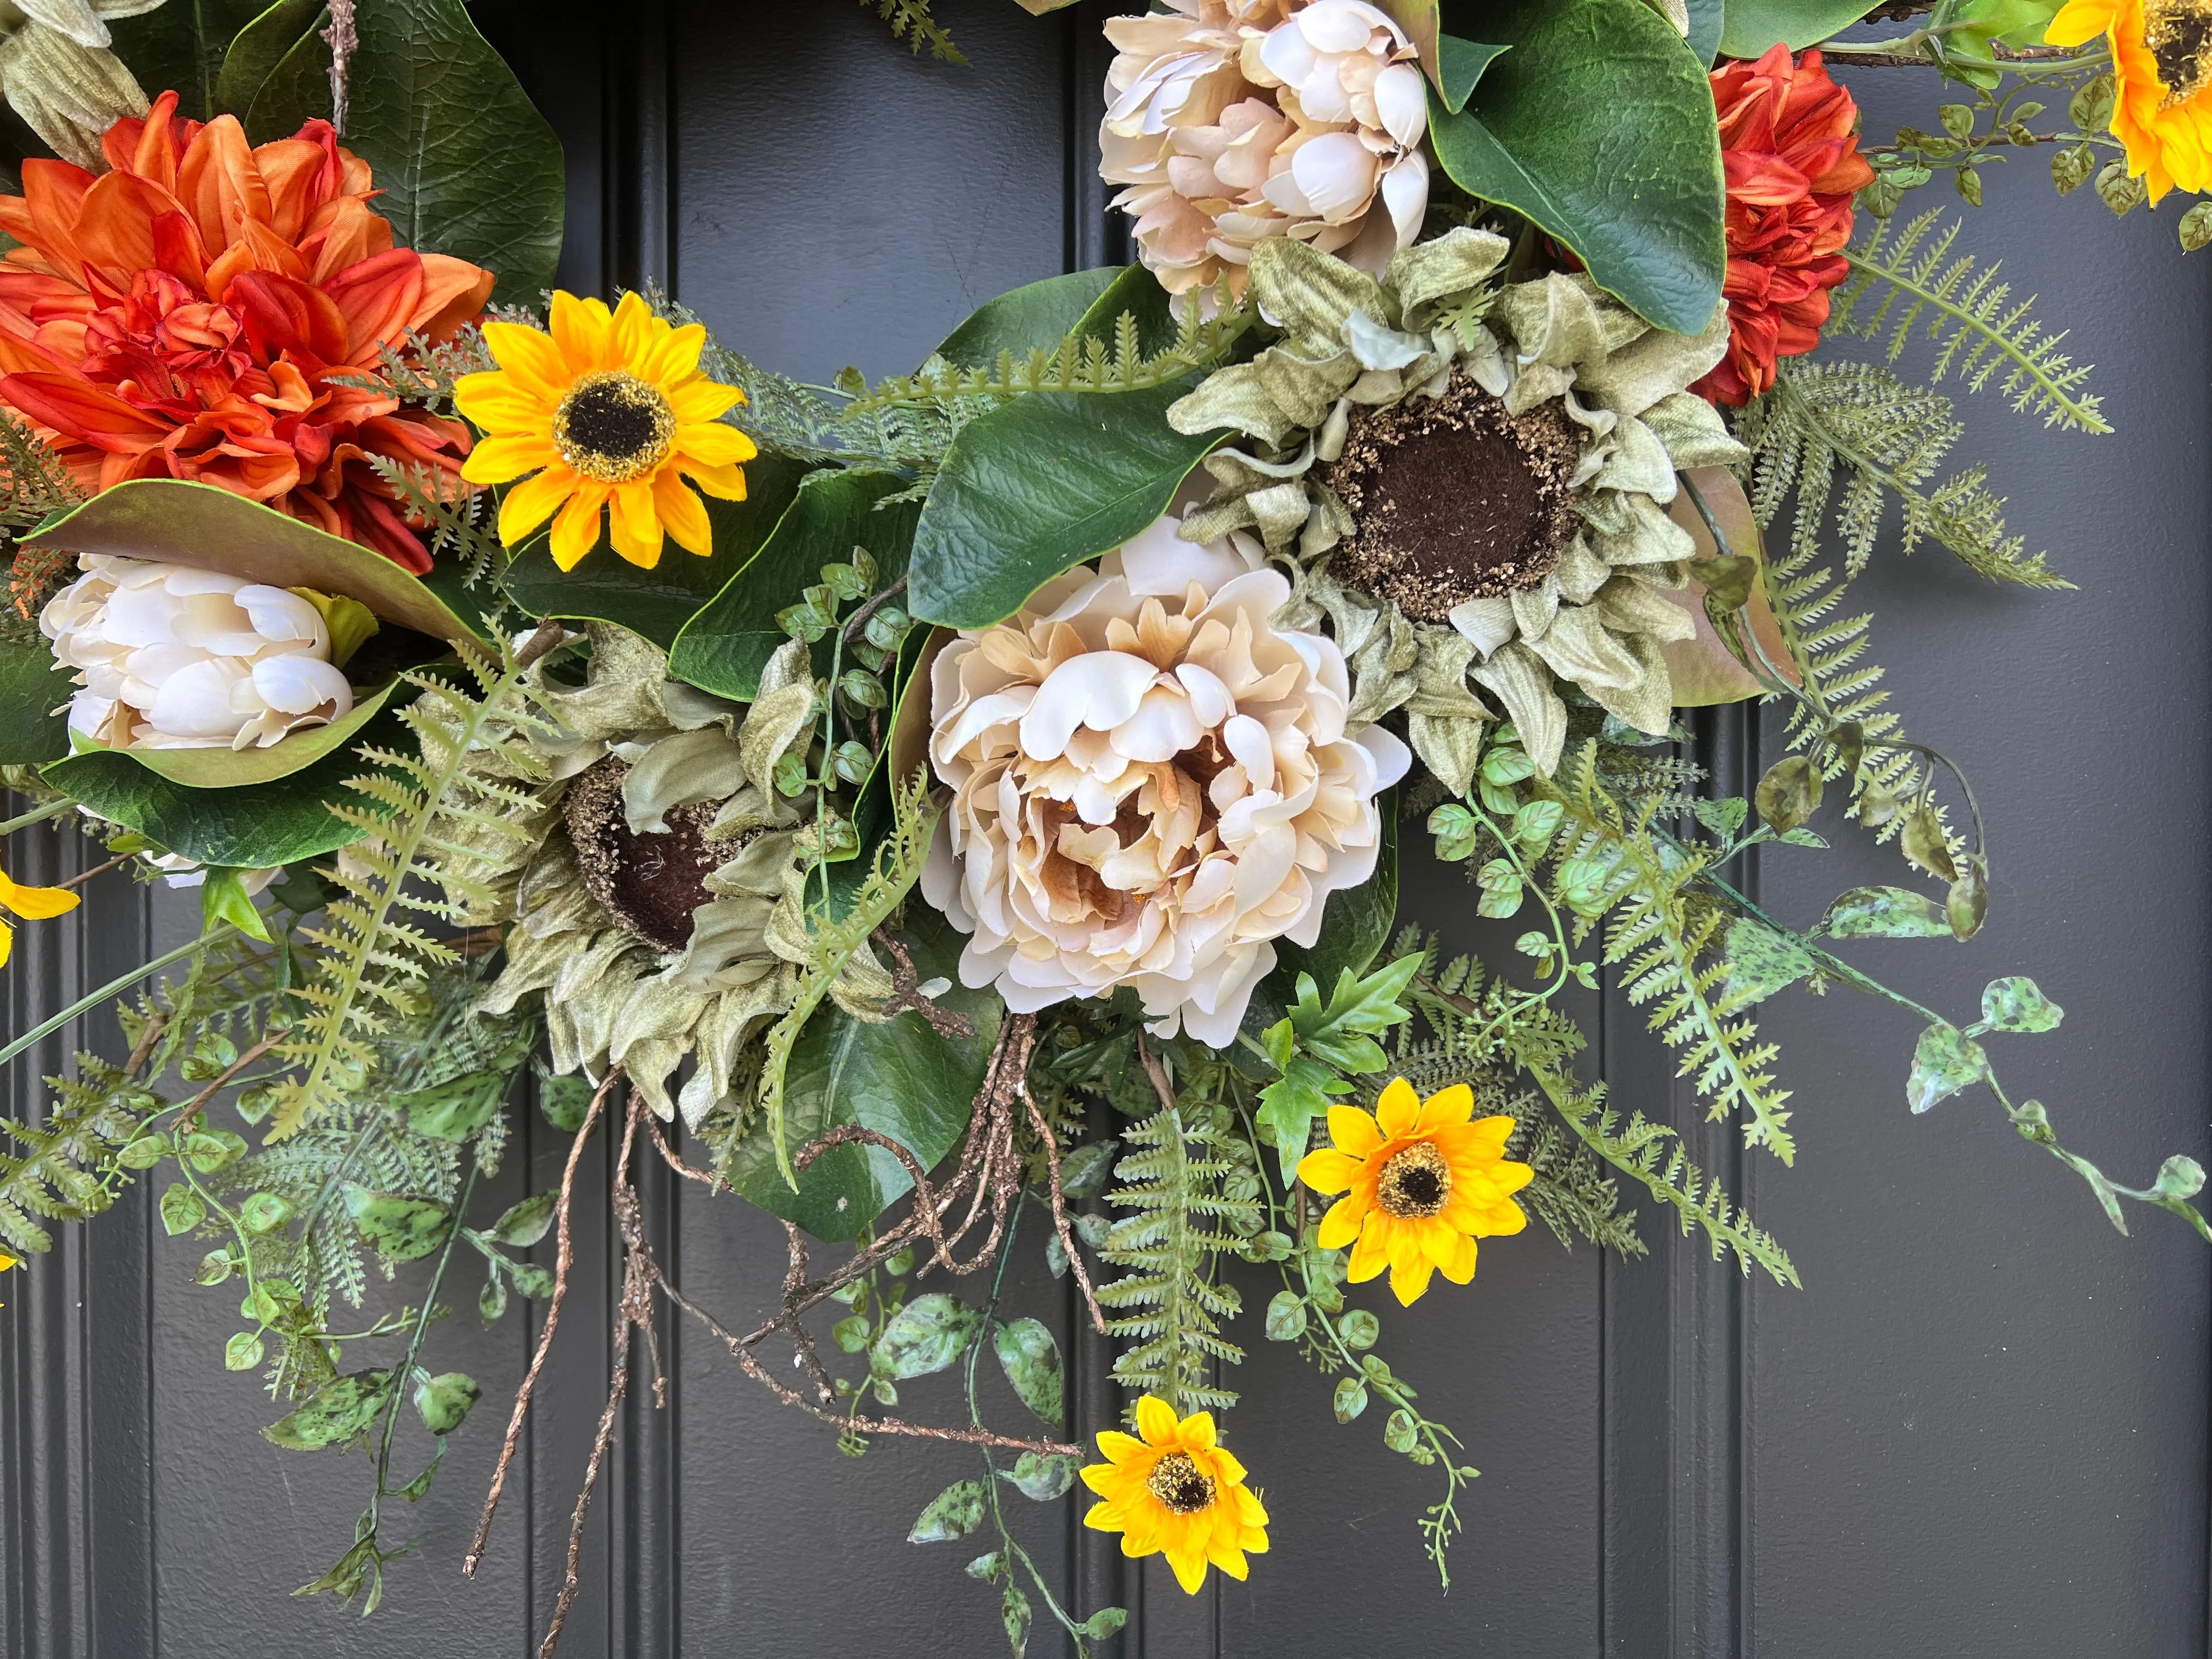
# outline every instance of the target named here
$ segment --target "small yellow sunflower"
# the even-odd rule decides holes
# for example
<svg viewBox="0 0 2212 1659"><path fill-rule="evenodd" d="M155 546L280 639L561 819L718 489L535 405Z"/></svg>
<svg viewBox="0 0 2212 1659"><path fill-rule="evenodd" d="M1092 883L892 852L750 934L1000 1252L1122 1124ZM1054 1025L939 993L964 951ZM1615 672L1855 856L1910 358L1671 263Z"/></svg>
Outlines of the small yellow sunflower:
<svg viewBox="0 0 2212 1659"><path fill-rule="evenodd" d="M2154 204L2172 188L2200 192L2212 183L2212 0L2069 0L2047 25L2045 40L2056 46L2079 46L2101 33L2109 36L2117 85L2109 128L2124 144L2130 176L2142 176Z"/></svg>
<svg viewBox="0 0 2212 1659"><path fill-rule="evenodd" d="M1436 1269L1457 1284L1469 1283L1475 1271L1478 1237L1515 1235L1526 1226L1526 1216L1510 1197L1534 1178L1531 1166L1503 1157L1516 1121L1504 1115L1471 1122L1474 1096L1466 1085L1453 1085L1423 1102L1402 1077L1382 1091L1374 1115L1350 1104L1330 1108L1328 1121L1334 1149L1310 1152L1299 1162L1298 1177L1320 1194L1344 1194L1322 1219L1317 1240L1324 1249L1353 1245L1347 1276L1354 1283L1372 1279L1389 1267L1391 1290L1407 1306L1424 1294Z"/></svg>
<svg viewBox="0 0 2212 1659"><path fill-rule="evenodd" d="M719 417L744 399L742 392L707 379L697 367L707 334L701 325L674 328L632 293L611 313L603 301L559 292L552 299L550 335L520 325L490 321L483 330L498 370L463 376L454 389L459 411L484 432L463 468L464 479L480 485L510 483L498 519L501 539L517 547L557 511L550 538L551 556L561 570L570 570L599 540L603 507L611 509L611 544L623 559L647 569L657 565L665 536L696 555L711 554L713 526L703 506L684 482L720 500L744 500L746 484L740 464L757 453L753 441Z"/></svg>
<svg viewBox="0 0 2212 1659"><path fill-rule="evenodd" d="M80 902L78 894L60 888L22 886L9 878L4 871L0 871L0 908L24 920L43 920L59 915L75 908ZM13 930L4 921L0 921L0 966L4 966L11 955Z"/></svg>
<svg viewBox="0 0 2212 1659"><path fill-rule="evenodd" d="M1245 1487L1246 1468L1217 1443L1215 1425L1206 1412L1180 1419L1169 1403L1148 1395L1135 1407L1139 1438L1109 1430L1098 1434L1099 1448L1109 1462L1083 1468L1082 1480L1103 1499L1085 1516L1086 1527L1122 1534L1121 1553L1132 1559L1164 1552L1182 1588L1194 1595L1201 1587L1209 1564L1239 1581L1247 1577L1246 1553L1266 1553L1267 1515L1258 1497Z"/></svg>

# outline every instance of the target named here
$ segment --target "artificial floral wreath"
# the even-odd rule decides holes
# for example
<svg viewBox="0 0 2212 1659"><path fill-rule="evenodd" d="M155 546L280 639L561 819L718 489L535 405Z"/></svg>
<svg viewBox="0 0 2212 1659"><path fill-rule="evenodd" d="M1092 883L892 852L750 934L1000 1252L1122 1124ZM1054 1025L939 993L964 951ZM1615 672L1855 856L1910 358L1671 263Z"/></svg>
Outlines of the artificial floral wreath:
<svg viewBox="0 0 2212 1659"><path fill-rule="evenodd" d="M394 1448L410 1415L444 1449L481 1388L429 1359L448 1271L475 1254L486 1322L517 1293L546 1310L470 1565L474 1568L567 1289L577 1157L592 1133L621 1134L612 1198L626 1256L624 1345L668 1304L725 1339L745 1373L861 1453L884 1435L968 1441L986 1462L913 1523L917 1543L977 1535L1017 1654L1040 1607L1084 1651L1124 1616L1058 1601L997 1497L1096 1493L1085 1519L1196 1590L1212 1569L1242 1579L1276 1522L1224 1439L1248 1264L1280 1279L1260 1322L1444 1487L1419 1527L1441 1576L1474 1469L1376 1346L1382 1326L1346 1289L1385 1276L1399 1304L1472 1280L1480 1245L1527 1229L1640 1254L1624 1188L1742 1266L1796 1285L1790 1258L1650 1118L1607 1103L1561 992L1612 976L1745 1143L1790 1160L1790 1112L1755 1007L1795 985L1888 998L1926 1018L1905 1081L1913 1112L1981 1085L2120 1222L2123 1200L2168 1208L2212 1239L2187 1157L2132 1190L2061 1145L2043 1107L2005 1092L1981 1036L2052 1029L2061 1012L2027 977L2004 977L1956 1024L1893 993L1839 953L1858 938L1972 939L1990 902L1983 825L1954 762L1905 733L1843 599L1889 514L1993 581L2069 586L2008 526L1979 467L1939 475L1959 431L1946 395L1889 367L1923 322L1947 378L2071 431L2106 430L2082 367L1955 241L1946 209L1896 216L1940 172L1978 206L1980 168L2050 141L2060 191L2089 182L2117 213L2212 185L2206 15L2198 0L1942 0L1881 8L1903 33L1838 42L1868 6L1584 0L1460 11L1430 0L1182 0L1113 21L1101 154L1139 262L1052 278L984 305L911 375L808 386L751 365L666 295L553 292L562 163L550 131L456 0L334 0L324 19L285 4L220 40L136 24L163 0L42 0L0 19L0 88L48 147L0 201L0 514L11 561L0 632L0 763L29 808L0 827L70 826L140 878L199 890L201 936L0 1048L5 1061L119 991L127 1061L83 1055L0 1164L0 1240L27 1257L158 1170L167 1231L211 1242L196 1278L246 1292L227 1366L263 1372L284 1448L369 1447L375 1481L355 1540L309 1589L379 1599L403 1497ZM641 1146L790 1224L777 1316L736 1336L651 1253L629 1173ZM1047 1256L1116 1346L1129 1427L1073 1443L1050 1333L918 1280L1003 1267L1029 1198L1052 1222ZM1807 824L1825 799L1932 883L1855 888L1795 928L1733 884L1729 863L1753 848L1824 848ZM1528 925L1492 959L1445 958L1428 916L1396 915L1401 835L1465 870L1480 916ZM1048 1434L902 1420L899 1384L988 1347ZM1786 714L1789 749L1746 801L1707 789L1684 711L1753 697ZM1827 60L1925 66L1960 89L1938 125L1869 146ZM470 1202L502 1153L521 1077L573 1145L564 1181L487 1219ZM340 1336L370 1261L427 1272L419 1307ZM900 39L957 59L924 0L877 0ZM79 896L0 878L0 906L36 922ZM843 1376L801 1320L833 1302ZM642 574L696 558L696 601ZM2184 251L2212 239L2209 202L2180 216ZM796 1384L755 1352L793 1344ZM521 1255L558 1228L557 1269Z"/></svg>

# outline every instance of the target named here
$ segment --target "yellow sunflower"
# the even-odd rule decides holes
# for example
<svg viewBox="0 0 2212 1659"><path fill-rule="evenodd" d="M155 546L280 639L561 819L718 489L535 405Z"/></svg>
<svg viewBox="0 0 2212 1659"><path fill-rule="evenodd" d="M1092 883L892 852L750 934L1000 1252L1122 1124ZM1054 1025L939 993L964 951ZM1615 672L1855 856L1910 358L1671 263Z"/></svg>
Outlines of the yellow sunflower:
<svg viewBox="0 0 2212 1659"><path fill-rule="evenodd" d="M60 888L22 886L8 877L4 871L0 871L0 908L24 920L43 920L57 916L75 908L80 902L78 894ZM3 921L0 921L0 966L4 966L12 952L13 929Z"/></svg>
<svg viewBox="0 0 2212 1659"><path fill-rule="evenodd" d="M2044 38L2051 46L2076 46L2103 33L2109 37L2117 84L2109 129L2124 145L2130 175L2143 177L2153 204L2173 187L2196 193L2212 183L2212 4L2206 0L2070 0L2050 21Z"/></svg>
<svg viewBox="0 0 2212 1659"><path fill-rule="evenodd" d="M1200 1589L1209 1564L1239 1581L1247 1577L1245 1554L1266 1553L1267 1515L1258 1497L1245 1487L1246 1468L1217 1443L1214 1420L1206 1412L1180 1419L1170 1404L1148 1395L1135 1407L1139 1438L1109 1430L1098 1434L1099 1448L1109 1462L1083 1468L1082 1480L1103 1499L1085 1516L1086 1527L1122 1534L1121 1553L1131 1559L1164 1552L1182 1589L1194 1595Z"/></svg>
<svg viewBox="0 0 2212 1659"><path fill-rule="evenodd" d="M455 404L483 434L462 469L465 480L483 486L524 479L507 492L498 521L501 542L517 547L556 513L550 551L561 570L571 569L599 541L603 507L611 510L611 544L623 559L647 569L658 564L665 536L696 555L710 555L713 529L705 508L684 482L717 498L736 501L746 496L741 463L757 453L753 441L718 418L744 399L742 392L707 379L697 367L706 332L698 324L678 328L655 316L640 296L628 294L611 314L603 301L560 292L553 295L550 334L514 323L487 322L483 336L499 369L461 377L456 386Z"/></svg>
<svg viewBox="0 0 2212 1659"><path fill-rule="evenodd" d="M1469 1283L1476 1268L1476 1237L1512 1235L1524 1229L1527 1218L1510 1197L1534 1178L1531 1166L1503 1157L1516 1121L1504 1115L1471 1122L1474 1096L1466 1085L1453 1085L1423 1102L1402 1077L1382 1091L1374 1115L1350 1104L1330 1108L1328 1124L1334 1150L1315 1151L1300 1160L1298 1177L1320 1194L1344 1194L1323 1218L1317 1239L1324 1249L1353 1245L1347 1275L1354 1283L1372 1279L1389 1266L1391 1290L1407 1306L1424 1294L1436 1269L1457 1284Z"/></svg>

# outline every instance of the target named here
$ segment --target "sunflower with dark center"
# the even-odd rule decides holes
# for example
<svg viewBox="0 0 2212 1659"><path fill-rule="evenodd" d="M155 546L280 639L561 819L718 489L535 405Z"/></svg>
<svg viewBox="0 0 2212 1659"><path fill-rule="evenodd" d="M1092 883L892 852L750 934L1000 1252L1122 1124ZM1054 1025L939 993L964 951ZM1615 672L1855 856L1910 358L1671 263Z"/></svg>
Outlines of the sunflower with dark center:
<svg viewBox="0 0 2212 1659"><path fill-rule="evenodd" d="M617 1063L661 1116L681 1113L695 1128L716 1108L738 1109L760 1046L749 1039L793 1006L799 966L808 957L800 896L814 830L772 785L780 757L810 743L816 690L802 645L789 646L769 663L753 704L735 706L669 677L665 655L642 637L609 625L593 626L588 681L574 688L540 677L538 697L558 726L531 738L550 775L540 832L514 858L516 887L505 968L485 999L488 1012L506 1012L528 994L543 993L555 1070L600 1075ZM842 1006L865 1006L890 993L890 976L863 951L831 990ZM697 1062L677 1094L670 1085L684 1060Z"/></svg>
<svg viewBox="0 0 2212 1659"><path fill-rule="evenodd" d="M2123 143L2130 175L2142 178L2154 206L2172 189L2200 192L2212 187L2212 0L2069 0L2050 21L2044 39L2053 46L2075 47L2103 33L2109 42L2114 86L2108 129Z"/></svg>
<svg viewBox="0 0 2212 1659"><path fill-rule="evenodd" d="M1392 1291L1402 1305L1419 1298L1438 1269L1455 1283L1468 1283L1476 1269L1478 1237L1514 1235L1526 1225L1526 1216L1511 1197L1534 1178L1532 1167L1503 1155L1516 1121L1502 1115L1472 1121L1474 1094L1465 1084L1446 1088L1423 1103L1409 1082L1399 1078L1383 1090L1373 1115L1351 1104L1332 1107L1328 1116L1332 1148L1309 1152L1298 1164L1298 1178L1317 1193L1341 1195L1323 1218L1317 1237L1322 1249L1352 1248L1346 1276L1354 1283L1371 1279L1389 1267Z"/></svg>
<svg viewBox="0 0 2212 1659"><path fill-rule="evenodd" d="M1098 1434L1098 1445L1107 1461L1081 1469L1082 1480L1102 1498L1084 1516L1087 1528L1121 1534L1122 1553L1133 1559L1162 1553L1186 1592L1197 1594L1211 1565L1239 1580L1247 1577L1246 1555L1267 1550L1267 1512L1258 1497L1245 1486L1247 1473L1241 1462L1218 1444L1213 1417L1203 1411L1182 1419L1169 1403L1148 1395L1135 1405L1136 1437L1109 1430Z"/></svg>
<svg viewBox="0 0 2212 1659"><path fill-rule="evenodd" d="M1203 540L1247 530L1304 577L1286 623L1308 628L1328 617L1354 673L1353 708L1366 718L1406 705L1410 741L1428 769L1457 793L1468 785L1485 718L1510 715L1540 769L1553 770L1565 740L1565 681L1622 721L1656 736L1668 729L1674 689L1663 647L1696 636L1685 567L1696 546L1668 512L1680 470L1733 464L1745 454L1709 401L1687 391L1727 350L1725 307L1694 337L1653 329L1579 273L1497 286L1507 242L1487 232L1462 228L1399 252L1380 281L1290 238L1263 242L1252 253L1251 289L1283 338L1250 361L1220 368L1169 411L1170 423L1188 434L1231 428L1251 441L1208 456L1215 494L1183 520L1183 536ZM1468 681L1494 701L1488 710L1469 696Z"/></svg>

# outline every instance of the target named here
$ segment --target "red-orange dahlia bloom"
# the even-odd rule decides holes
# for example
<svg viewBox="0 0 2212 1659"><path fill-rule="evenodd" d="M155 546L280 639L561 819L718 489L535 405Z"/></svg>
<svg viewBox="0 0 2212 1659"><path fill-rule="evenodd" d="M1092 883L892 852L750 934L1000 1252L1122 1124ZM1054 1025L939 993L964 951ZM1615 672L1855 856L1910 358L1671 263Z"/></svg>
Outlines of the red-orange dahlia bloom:
<svg viewBox="0 0 2212 1659"><path fill-rule="evenodd" d="M1786 46L1778 44L1756 62L1729 61L1711 73L1726 177L1727 270L1723 293L1729 309L1731 342L1727 357L1692 389L1718 403L1740 406L1773 384L1777 358L1811 350L1830 313L1830 290L1847 280L1849 265L1840 252L1851 235L1854 193L1873 180L1873 170L1857 151L1857 108L1848 90L1832 82L1815 49L1794 64Z"/></svg>
<svg viewBox="0 0 2212 1659"><path fill-rule="evenodd" d="M311 120L295 137L252 148L233 116L203 124L175 118L176 94L164 94L147 118L119 120L102 141L112 171L98 177L63 161L27 160L21 197L0 196L0 228L21 243L0 267L0 398L45 430L84 486L97 490L134 477L169 477L220 485L369 547L418 574L430 568L428 552L365 458L376 453L457 474L471 445L467 427L329 378L376 369L379 345L400 343L411 329L441 339L477 314L490 294L493 274L458 258L393 247L390 223L370 210L371 168L339 144L329 123Z"/></svg>

